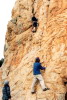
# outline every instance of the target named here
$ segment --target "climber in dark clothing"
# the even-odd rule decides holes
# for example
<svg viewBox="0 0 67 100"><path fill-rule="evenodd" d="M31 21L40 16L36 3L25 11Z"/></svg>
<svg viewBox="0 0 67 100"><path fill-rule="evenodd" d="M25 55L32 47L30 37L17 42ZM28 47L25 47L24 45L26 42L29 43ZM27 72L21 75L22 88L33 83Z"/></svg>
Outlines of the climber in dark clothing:
<svg viewBox="0 0 67 100"><path fill-rule="evenodd" d="M37 30L38 23L38 19L33 15L32 20L32 32L36 32Z"/></svg>
<svg viewBox="0 0 67 100"><path fill-rule="evenodd" d="M7 81L5 81L4 84L3 90L2 91L3 95L2 100L10 100L11 99L10 90L9 82Z"/></svg>

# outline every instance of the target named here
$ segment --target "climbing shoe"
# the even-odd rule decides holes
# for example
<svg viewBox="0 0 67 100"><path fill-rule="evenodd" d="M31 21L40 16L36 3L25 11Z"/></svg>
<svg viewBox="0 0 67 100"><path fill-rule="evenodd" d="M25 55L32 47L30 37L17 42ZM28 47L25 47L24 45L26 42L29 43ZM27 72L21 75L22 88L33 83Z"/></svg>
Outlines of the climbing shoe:
<svg viewBox="0 0 67 100"><path fill-rule="evenodd" d="M51 90L49 88L45 88L45 89L42 90L44 91Z"/></svg>

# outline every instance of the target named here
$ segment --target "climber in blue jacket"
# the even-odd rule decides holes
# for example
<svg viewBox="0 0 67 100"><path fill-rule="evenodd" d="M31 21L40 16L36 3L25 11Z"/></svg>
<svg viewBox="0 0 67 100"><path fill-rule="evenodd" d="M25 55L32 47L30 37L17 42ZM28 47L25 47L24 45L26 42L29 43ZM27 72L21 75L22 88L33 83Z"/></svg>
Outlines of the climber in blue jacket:
<svg viewBox="0 0 67 100"><path fill-rule="evenodd" d="M48 88L46 88L46 86L44 82L44 80L41 74L40 70L45 70L46 68L41 66L40 60L38 56L35 60L35 63L33 65L33 71L34 79L32 84L31 91L32 94L35 93L35 89L34 88L36 84L36 83L38 79L40 83L43 90L44 91L48 90Z"/></svg>

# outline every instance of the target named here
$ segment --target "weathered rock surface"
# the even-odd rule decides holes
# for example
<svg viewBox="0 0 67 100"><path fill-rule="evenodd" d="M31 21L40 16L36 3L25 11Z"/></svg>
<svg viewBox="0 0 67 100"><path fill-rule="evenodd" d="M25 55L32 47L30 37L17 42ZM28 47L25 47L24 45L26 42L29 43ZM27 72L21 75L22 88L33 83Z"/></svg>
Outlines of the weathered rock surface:
<svg viewBox="0 0 67 100"><path fill-rule="evenodd" d="M14 7L12 11L12 18L10 22L8 23L6 37L5 45L5 49L4 53L5 59L4 63L2 67L2 73L0 77L2 76L2 81L6 79L8 79L10 82L12 96L12 100L65 100L66 87L64 84L65 81L67 81L67 0L17 0ZM46 86L50 88L50 90L43 92L39 84L37 86L37 90L36 94L32 95L30 92L33 77L32 72L32 65L34 62L35 57L38 57L36 56L40 57L42 64L42 65L47 67L45 72L41 72L43 73L44 80L46 84ZM33 15L34 12L35 14L35 15L38 19L38 21L39 25L36 33L32 33L32 29L31 24L32 26L31 18ZM1 96L1 91L0 94Z"/></svg>

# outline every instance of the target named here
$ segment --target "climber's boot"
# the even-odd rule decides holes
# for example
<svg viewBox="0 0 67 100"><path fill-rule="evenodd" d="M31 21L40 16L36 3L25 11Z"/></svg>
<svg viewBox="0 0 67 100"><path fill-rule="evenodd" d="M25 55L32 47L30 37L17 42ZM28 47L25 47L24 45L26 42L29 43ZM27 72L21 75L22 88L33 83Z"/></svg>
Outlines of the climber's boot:
<svg viewBox="0 0 67 100"><path fill-rule="evenodd" d="M35 92L31 92L31 94L35 94L37 92L33 91Z"/></svg>

